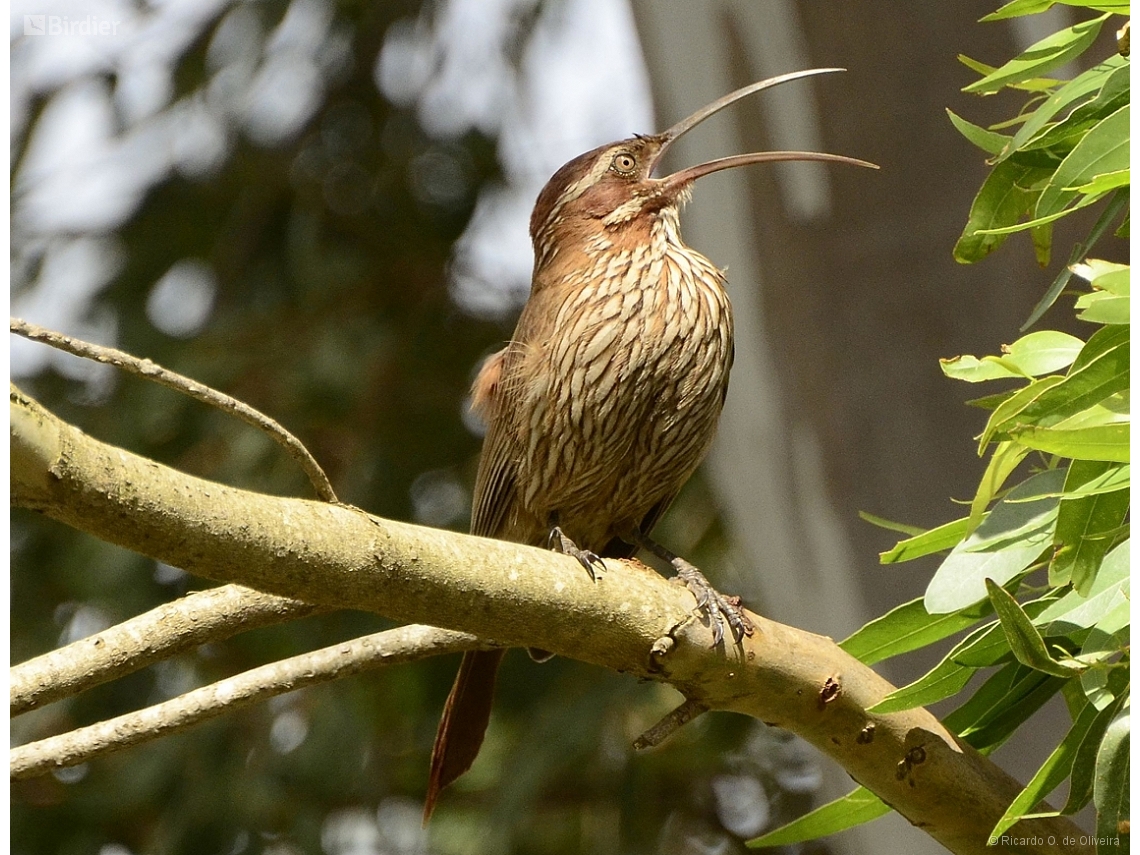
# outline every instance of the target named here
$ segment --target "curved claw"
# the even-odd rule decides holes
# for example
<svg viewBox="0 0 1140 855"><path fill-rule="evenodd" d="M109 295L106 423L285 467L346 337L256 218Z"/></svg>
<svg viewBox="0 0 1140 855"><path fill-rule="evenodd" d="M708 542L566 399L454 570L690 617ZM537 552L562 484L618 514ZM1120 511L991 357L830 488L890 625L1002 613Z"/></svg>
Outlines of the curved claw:
<svg viewBox="0 0 1140 855"><path fill-rule="evenodd" d="M693 594L697 601L697 607L707 613L714 638L713 647L718 646L723 641L725 623L731 628L734 638L738 642L753 634L754 626L740 607L739 597L725 597L715 590L701 572L694 566L683 559L676 558L673 563L677 571L677 576Z"/></svg>
<svg viewBox="0 0 1140 855"><path fill-rule="evenodd" d="M586 570L592 581L597 581L599 572L605 572L607 568L603 559L592 551L579 548L562 530L559 526L555 525L551 529L548 538L548 545L552 548L577 559Z"/></svg>

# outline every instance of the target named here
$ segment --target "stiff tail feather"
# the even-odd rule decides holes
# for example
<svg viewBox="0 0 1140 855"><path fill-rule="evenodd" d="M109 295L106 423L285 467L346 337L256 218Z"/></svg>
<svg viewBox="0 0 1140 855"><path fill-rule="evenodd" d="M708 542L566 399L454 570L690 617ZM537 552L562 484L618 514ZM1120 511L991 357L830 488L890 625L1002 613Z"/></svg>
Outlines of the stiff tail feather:
<svg viewBox="0 0 1140 855"><path fill-rule="evenodd" d="M489 720L492 704L496 674L505 649L465 652L458 674L446 702L433 747L428 788L425 800L423 821L427 825L441 791L470 768L479 752Z"/></svg>

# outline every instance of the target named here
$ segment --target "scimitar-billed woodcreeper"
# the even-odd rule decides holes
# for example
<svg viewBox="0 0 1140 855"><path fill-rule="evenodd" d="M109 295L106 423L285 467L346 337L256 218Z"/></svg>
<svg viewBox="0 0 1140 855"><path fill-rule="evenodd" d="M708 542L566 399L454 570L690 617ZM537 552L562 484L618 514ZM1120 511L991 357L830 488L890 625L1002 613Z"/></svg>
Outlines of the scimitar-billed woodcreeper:
<svg viewBox="0 0 1140 855"><path fill-rule="evenodd" d="M874 166L848 157L814 152L759 152L721 158L656 179L652 173L674 141L712 115L749 94L792 80L839 69L814 69L779 76L744 87L704 107L662 133L621 140L582 154L560 168L539 194L529 223L535 258L531 291L509 345L486 359L473 386L473 407L487 425L475 487L471 533L533 545L548 544L578 559L593 577L604 568L603 558L627 558L642 548L671 563L710 623L717 645L722 642L726 623L737 641L753 629L737 598L719 595L695 567L650 539L649 533L703 458L710 445L725 398L734 351L732 314L722 270L681 241L678 212L698 178L721 170L768 161L815 160ZM489 718L495 675L504 650L467 652L446 704L433 749L425 822L441 790L469 768L478 753Z"/></svg>

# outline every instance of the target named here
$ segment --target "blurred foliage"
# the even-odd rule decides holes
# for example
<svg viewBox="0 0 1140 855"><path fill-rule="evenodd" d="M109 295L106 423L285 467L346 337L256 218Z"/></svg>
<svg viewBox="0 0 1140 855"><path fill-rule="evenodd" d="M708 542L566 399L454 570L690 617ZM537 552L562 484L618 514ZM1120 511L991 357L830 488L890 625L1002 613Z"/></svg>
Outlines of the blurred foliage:
<svg viewBox="0 0 1140 855"><path fill-rule="evenodd" d="M967 516L927 531L916 531L881 556L884 565L947 552L922 598L900 606L860 630L840 645L867 664L928 647L970 628L929 673L885 697L871 712L888 713L953 698L962 700L943 722L968 743L987 755L1000 746L1054 695L1063 695L1073 723L1053 740L1055 748L991 832L994 840L1008 833L1022 817L1076 813L1095 802L1098 853L1127 852L1129 845L1128 750L1130 727L1130 471L1129 266L1090 257L1093 247L1111 228L1119 238L1128 236L1130 67L1126 24L1120 32L1119 51L1068 81L1044 76L1087 51L1104 24L1130 14L1127 2L1058 1L1104 12L1042 39L999 68L961 58L983 76L963 91L989 95L1005 88L1031 93L1023 108L1010 120L983 129L952 113L951 121L966 138L989 155L992 168L977 195L954 253L960 263L979 262L1014 233L1028 231L1043 267L1052 251L1052 222L1088 206L1100 205L1100 215L1087 238L1072 249L1068 264L1045 292L1024 326L1039 319L1075 277L1085 283L1072 290L1077 318L1096 326L1086 340L1050 329L1029 333L990 357L961 356L941 361L946 376L968 382L1013 381L1012 387L971 402L991 412L980 437L979 454L990 457ZM863 787L754 842L760 845L806 840L875 819L891 810ZM1013 0L983 21L1040 13L1054 0ZM1061 808L1042 815L1041 802L1068 779L1068 794ZM970 694L965 689L980 671L986 680Z"/></svg>
<svg viewBox="0 0 1140 855"><path fill-rule="evenodd" d="M373 67L388 27L421 11L419 2L260 2L208 5L173 61L170 100L158 117L198 108L235 79L276 62L286 17L316 10L329 15L320 48L335 58L321 66L317 104L295 131L273 139L236 115L225 115L223 153L201 169L164 172L116 226L38 234L21 219L29 149L53 103L75 88L59 82L33 90L13 137L13 304L29 303L51 287L51 253L93 237L110 247L117 273L75 310L79 321L109 331L108 342L233 395L273 416L302 438L328 472L342 499L380 515L463 529L479 440L463 422L467 387L479 358L510 336L510 325L464 316L449 298L447 268L451 247L471 216L478 188L498 174L493 141L473 132L454 140L429 139L410 110L390 106L377 92ZM736 717L701 719L663 749L632 760L630 741L678 701L674 692L561 660L542 667L511 655L500 679L495 716L481 760L441 803L426 842L418 818L436 720L456 665L451 660L388 670L292 695L50 777L16 783L12 789L12 849L18 853L326 853L665 851L686 833L733 852L769 818L786 819L809 808L819 773L799 743ZM202 477L274 494L308 496L307 482L277 446L241 423L136 377L78 375L53 361L44 371L16 379L32 396L93 436ZM163 603L200 584L184 574L25 512L15 512L12 525L12 657L19 662ZM343 612L256 631L15 719L12 738L20 744L162 700L254 666L384 627L376 615ZM723 536L699 482L683 496L667 525L669 542L698 560L724 554ZM178 299L164 324L154 305L172 270L204 271L215 287L205 323L180 331ZM112 64L86 74L114 101L130 77ZM119 111L115 133L123 140L146 124Z"/></svg>

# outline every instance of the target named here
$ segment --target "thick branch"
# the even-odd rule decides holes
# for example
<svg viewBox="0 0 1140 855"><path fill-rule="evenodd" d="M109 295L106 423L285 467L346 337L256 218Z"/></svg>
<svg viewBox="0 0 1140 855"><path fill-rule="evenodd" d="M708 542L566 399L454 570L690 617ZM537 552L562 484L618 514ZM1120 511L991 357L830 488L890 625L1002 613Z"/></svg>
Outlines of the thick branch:
<svg viewBox="0 0 1140 855"><path fill-rule="evenodd" d="M755 617L756 635L731 649L711 649L712 632L692 617L693 596L635 562L608 562L609 570L595 584L574 559L538 549L383 520L346 507L259 495L193 478L90 439L14 390L11 403L12 501L105 539L206 577L330 606L371 610L402 621L440 625L513 646L531 646L617 670L669 682L707 708L737 711L794 731L842 764L853 777L954 852L1056 851L1048 845L986 848L987 833L1021 789L1017 782L953 735L923 708L882 716L865 712L894 687L825 638ZM1015 829L1022 838L1079 838L1081 829L1063 817L1021 822Z"/></svg>
<svg viewBox="0 0 1140 855"><path fill-rule="evenodd" d="M10 671L10 715L15 716L126 675L156 662L206 643L220 641L245 631L309 615L324 610L319 606L267 594L237 585L227 585L192 594L13 667Z"/></svg>
<svg viewBox="0 0 1140 855"><path fill-rule="evenodd" d="M11 779L17 780L38 775L59 767L75 765L125 747L184 730L193 725L277 695L384 666L415 661L432 656L480 648L480 640L468 634L424 626L406 626L360 638L262 666L145 709L10 750Z"/></svg>

